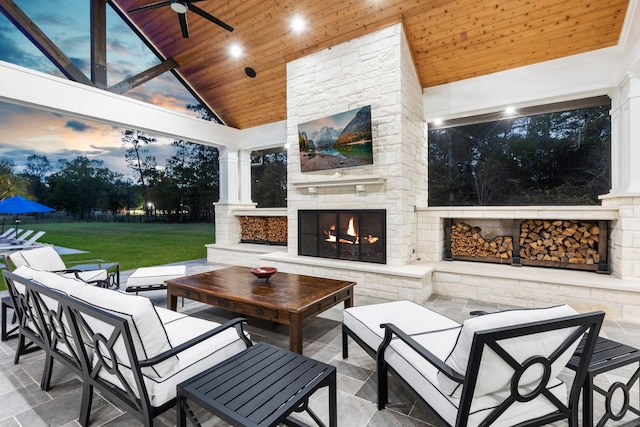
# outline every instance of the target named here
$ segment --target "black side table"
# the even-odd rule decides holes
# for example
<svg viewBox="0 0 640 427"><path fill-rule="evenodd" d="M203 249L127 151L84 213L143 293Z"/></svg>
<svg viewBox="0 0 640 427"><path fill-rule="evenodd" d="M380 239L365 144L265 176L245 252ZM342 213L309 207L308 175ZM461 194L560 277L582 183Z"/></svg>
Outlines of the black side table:
<svg viewBox="0 0 640 427"><path fill-rule="evenodd" d="M288 416L293 412L307 411L318 425L325 426L308 405L309 397L321 387L329 386L329 403L330 427L337 427L337 401L336 368L309 358L265 343L258 343L177 386L177 427L186 427L186 417L190 418L194 425L198 425L197 420L187 404L187 398L234 426L275 426L284 421L289 425L303 425Z"/></svg>
<svg viewBox="0 0 640 427"><path fill-rule="evenodd" d="M593 393L596 392L605 397L605 412L596 425L600 427L605 426L608 420L618 421L624 417L629 410L640 417L640 408L631 407L630 391L640 377L640 350L624 344L604 338L599 337L595 347L594 351L583 386L582 396L583 400L583 427L592 427L594 423L594 416ZM625 384L616 380L606 391L594 384L594 379L598 375L633 363L639 363L638 367ZM616 394L623 398L622 405L614 411L612 405L613 398ZM574 371L577 367L576 362L573 358L567 366ZM575 352L580 352L583 346L582 342Z"/></svg>

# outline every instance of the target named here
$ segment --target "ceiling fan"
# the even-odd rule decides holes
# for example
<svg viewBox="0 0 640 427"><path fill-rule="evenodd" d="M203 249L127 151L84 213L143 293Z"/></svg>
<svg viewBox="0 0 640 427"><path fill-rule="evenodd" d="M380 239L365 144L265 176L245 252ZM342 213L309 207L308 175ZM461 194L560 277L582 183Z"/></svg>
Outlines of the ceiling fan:
<svg viewBox="0 0 640 427"><path fill-rule="evenodd" d="M189 38L189 33L186 13L189 10L214 23L231 32L235 29L234 28L198 7L192 4L204 0L165 0L129 10L128 12L132 14L148 10L166 6L170 6L172 10L177 12L183 37L185 38Z"/></svg>

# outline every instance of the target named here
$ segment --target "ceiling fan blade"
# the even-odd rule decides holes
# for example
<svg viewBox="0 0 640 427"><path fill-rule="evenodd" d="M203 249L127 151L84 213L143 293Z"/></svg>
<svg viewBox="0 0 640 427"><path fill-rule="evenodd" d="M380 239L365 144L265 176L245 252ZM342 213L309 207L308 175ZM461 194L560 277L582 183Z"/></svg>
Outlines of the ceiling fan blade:
<svg viewBox="0 0 640 427"><path fill-rule="evenodd" d="M157 8L170 5L171 1L169 0L167 1L163 1L136 8L129 10L128 13L137 13L139 12Z"/></svg>
<svg viewBox="0 0 640 427"><path fill-rule="evenodd" d="M188 8L195 13L205 18L227 30L231 32L235 29L234 28L203 10L196 6L190 3Z"/></svg>
<svg viewBox="0 0 640 427"><path fill-rule="evenodd" d="M188 25L186 14L179 13L178 15L183 38L189 38L189 34Z"/></svg>

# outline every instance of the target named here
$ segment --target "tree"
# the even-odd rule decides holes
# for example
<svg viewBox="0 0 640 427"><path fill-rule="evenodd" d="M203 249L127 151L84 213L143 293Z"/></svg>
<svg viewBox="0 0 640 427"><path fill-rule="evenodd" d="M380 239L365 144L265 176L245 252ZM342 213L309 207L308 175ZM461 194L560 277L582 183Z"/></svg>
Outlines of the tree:
<svg viewBox="0 0 640 427"><path fill-rule="evenodd" d="M180 197L176 207L181 210L188 209L192 220L200 220L211 217L213 203L219 199L219 154L217 148L183 141L176 141L172 144L177 148L176 154L167 160L167 172L176 188L177 193Z"/></svg>
<svg viewBox="0 0 640 427"><path fill-rule="evenodd" d="M63 208L80 219L91 219L95 209L106 210L113 204L109 197L113 184L120 180L120 175L112 172L104 166L104 162L100 160L91 160L83 156L79 156L71 161L59 160L60 171L52 174L46 179L51 191L51 200L55 206Z"/></svg>
<svg viewBox="0 0 640 427"><path fill-rule="evenodd" d="M138 176L138 181L142 190L144 208L147 215L147 220L151 220L151 211L148 205L147 190L155 178L157 178L157 164L155 156L144 156L148 151L147 145L157 142L157 138L147 137L142 132L135 130L128 129L123 132L121 140L125 146L130 146L126 151L125 157L128 167L132 169Z"/></svg>
<svg viewBox="0 0 640 427"><path fill-rule="evenodd" d="M12 160L4 158L0 158L0 200L9 197L19 194L25 197L31 197L31 194L29 193L27 184L23 178L15 174L14 171L15 164Z"/></svg>
<svg viewBox="0 0 640 427"><path fill-rule="evenodd" d="M167 160L167 172L176 186L179 194L179 207L178 205L179 222L183 223L184 207L184 198L185 188L192 179L193 175L193 170L187 166L188 148L189 146L187 141L183 140L176 140L171 145L177 148L176 154Z"/></svg>
<svg viewBox="0 0 640 427"><path fill-rule="evenodd" d="M21 175L29 184L30 193L34 195L37 200L46 201L48 196L48 190L46 184L46 177L51 172L52 168L51 164L47 157L43 155L34 155L36 154L28 156L25 170Z"/></svg>
<svg viewBox="0 0 640 427"><path fill-rule="evenodd" d="M598 204L598 196L607 192L610 185L610 152L611 126L607 105L589 108L544 114L429 131L429 204L434 206L459 205L523 205Z"/></svg>
<svg viewBox="0 0 640 427"><path fill-rule="evenodd" d="M264 154L262 165L252 167L252 201L256 203L258 207L264 208L271 207L285 207L287 194L287 154L285 150L282 152Z"/></svg>

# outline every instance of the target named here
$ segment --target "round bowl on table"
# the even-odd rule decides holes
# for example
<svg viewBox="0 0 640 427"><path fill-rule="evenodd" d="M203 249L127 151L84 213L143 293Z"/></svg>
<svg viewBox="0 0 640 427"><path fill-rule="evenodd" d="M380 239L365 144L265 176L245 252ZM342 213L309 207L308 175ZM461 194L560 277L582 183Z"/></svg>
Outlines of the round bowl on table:
<svg viewBox="0 0 640 427"><path fill-rule="evenodd" d="M277 272L277 268L273 267L255 267L250 270L252 274L259 278L262 278L266 279L266 283L268 283L271 276Z"/></svg>

